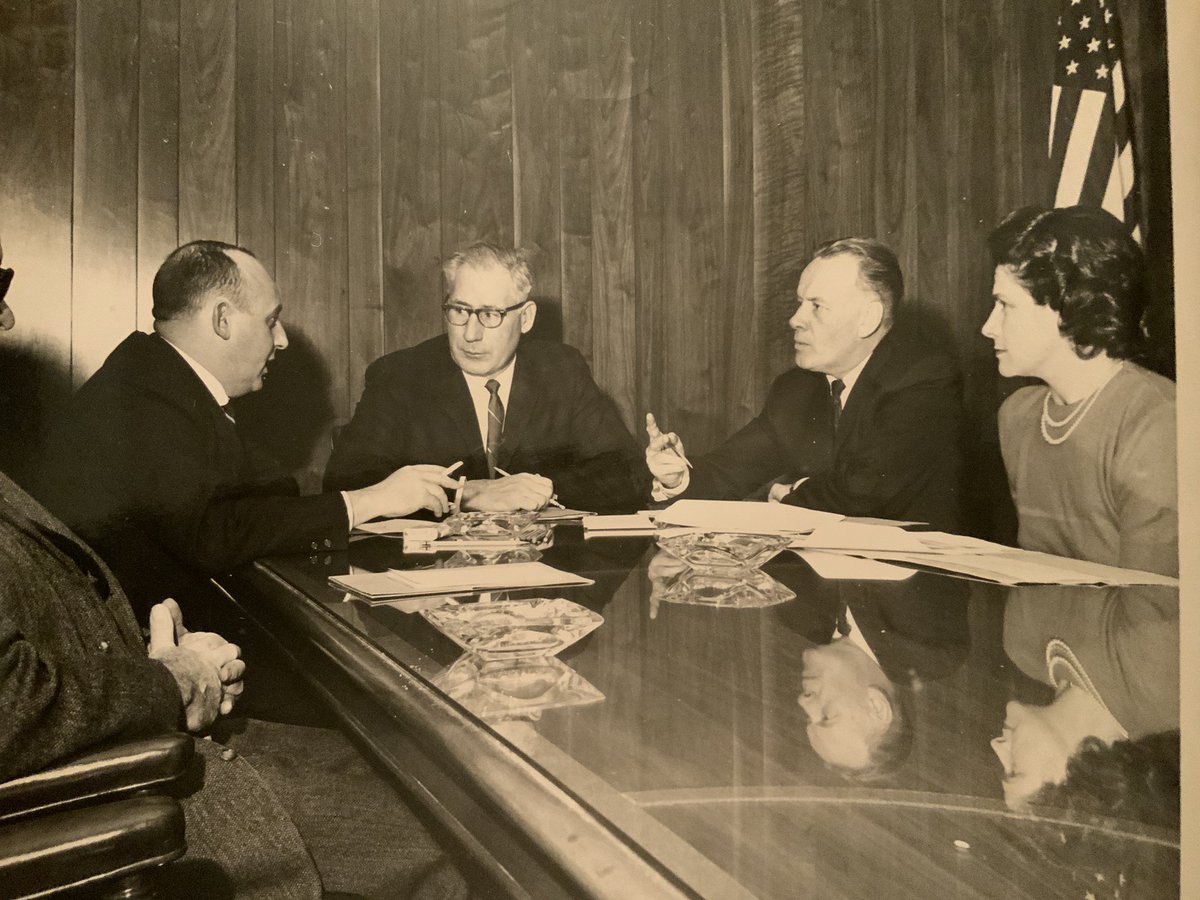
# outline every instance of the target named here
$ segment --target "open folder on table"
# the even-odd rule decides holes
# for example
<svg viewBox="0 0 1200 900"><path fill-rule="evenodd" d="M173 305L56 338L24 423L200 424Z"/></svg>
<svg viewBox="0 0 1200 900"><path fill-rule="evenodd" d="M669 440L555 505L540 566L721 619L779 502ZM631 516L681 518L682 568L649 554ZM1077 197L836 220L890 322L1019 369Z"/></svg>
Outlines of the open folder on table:
<svg viewBox="0 0 1200 900"><path fill-rule="evenodd" d="M559 570L539 562L525 562L461 567L360 573L330 577L330 583L369 599L380 599L437 594L465 594L485 590L494 590L585 585L593 584L593 580Z"/></svg>

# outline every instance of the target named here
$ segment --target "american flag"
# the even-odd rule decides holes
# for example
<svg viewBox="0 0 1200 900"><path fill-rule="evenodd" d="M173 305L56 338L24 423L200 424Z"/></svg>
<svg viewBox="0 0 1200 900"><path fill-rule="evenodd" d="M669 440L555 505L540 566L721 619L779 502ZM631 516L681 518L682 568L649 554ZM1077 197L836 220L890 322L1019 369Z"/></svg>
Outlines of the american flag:
<svg viewBox="0 0 1200 900"><path fill-rule="evenodd" d="M1057 180L1055 207L1081 205L1100 206L1128 224L1135 240L1142 241L1137 219L1138 199L1131 135L1131 114L1127 103L1115 0L1062 0L1055 34L1057 46L1049 132L1049 154Z"/></svg>

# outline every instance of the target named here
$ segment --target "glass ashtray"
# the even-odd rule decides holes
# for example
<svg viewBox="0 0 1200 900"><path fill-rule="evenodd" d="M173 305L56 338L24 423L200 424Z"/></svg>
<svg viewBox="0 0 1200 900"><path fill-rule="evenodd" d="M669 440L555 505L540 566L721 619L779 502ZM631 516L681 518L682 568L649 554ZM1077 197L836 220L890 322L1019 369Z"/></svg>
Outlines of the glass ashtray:
<svg viewBox="0 0 1200 900"><path fill-rule="evenodd" d="M682 574L661 593L661 601L683 604L711 606L729 608L759 608L772 606L792 600L796 595L793 591L772 577L757 569L743 570L705 571L692 569Z"/></svg>
<svg viewBox="0 0 1200 900"><path fill-rule="evenodd" d="M531 657L495 660L488 660L468 652L441 674L433 678L433 683L472 713L486 721L510 719L537 719L544 710L596 703L604 700L604 695L589 682L555 657Z"/></svg>
<svg viewBox="0 0 1200 900"><path fill-rule="evenodd" d="M755 569L764 564L790 544L792 537L783 535L763 535L732 533L693 532L657 538L658 546L695 569Z"/></svg>
<svg viewBox="0 0 1200 900"><path fill-rule="evenodd" d="M537 511L491 512L456 512L448 517L439 525L443 541L458 538L473 540L519 540L541 547L551 546L553 540L553 528L548 524L537 522Z"/></svg>
<svg viewBox="0 0 1200 900"><path fill-rule="evenodd" d="M603 623L603 616L563 598L532 598L466 604L423 610L421 615L460 647L485 659L552 656L579 640Z"/></svg>

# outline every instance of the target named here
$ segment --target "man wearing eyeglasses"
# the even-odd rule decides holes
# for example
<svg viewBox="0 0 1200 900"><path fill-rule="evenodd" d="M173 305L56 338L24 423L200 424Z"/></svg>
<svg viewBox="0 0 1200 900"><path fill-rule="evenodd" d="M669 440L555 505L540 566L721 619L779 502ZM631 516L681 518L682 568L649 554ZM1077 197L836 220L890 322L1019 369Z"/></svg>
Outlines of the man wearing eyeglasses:
<svg viewBox="0 0 1200 900"><path fill-rule="evenodd" d="M635 510L647 501L650 479L638 447L609 398L599 389L579 351L562 344L526 338L538 314L525 252L480 242L455 253L443 266L449 290L442 308L446 334L378 359L367 370L364 392L354 415L334 449L325 478L327 489L354 489L411 460L447 466L461 460L466 481L460 499L462 509L489 511L537 510L554 500L569 507L601 511Z"/></svg>

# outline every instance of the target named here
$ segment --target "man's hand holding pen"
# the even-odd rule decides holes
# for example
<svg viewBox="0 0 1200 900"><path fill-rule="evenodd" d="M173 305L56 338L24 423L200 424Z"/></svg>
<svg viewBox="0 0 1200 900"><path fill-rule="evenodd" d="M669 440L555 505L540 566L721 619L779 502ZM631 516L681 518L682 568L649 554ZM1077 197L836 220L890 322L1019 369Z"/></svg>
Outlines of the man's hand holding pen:
<svg viewBox="0 0 1200 900"><path fill-rule="evenodd" d="M529 473L510 474L502 469L496 468L498 478L467 481L463 488L461 502L464 509L494 512L507 512L517 510L539 510L548 505L560 506L554 498L554 487L551 480L540 475Z"/></svg>
<svg viewBox="0 0 1200 900"><path fill-rule="evenodd" d="M646 464L657 483L656 487L669 491L681 490L687 486L688 470L692 466L685 453L682 441L675 432L662 433L653 415L648 413L646 417L646 430L649 441L645 453Z"/></svg>

